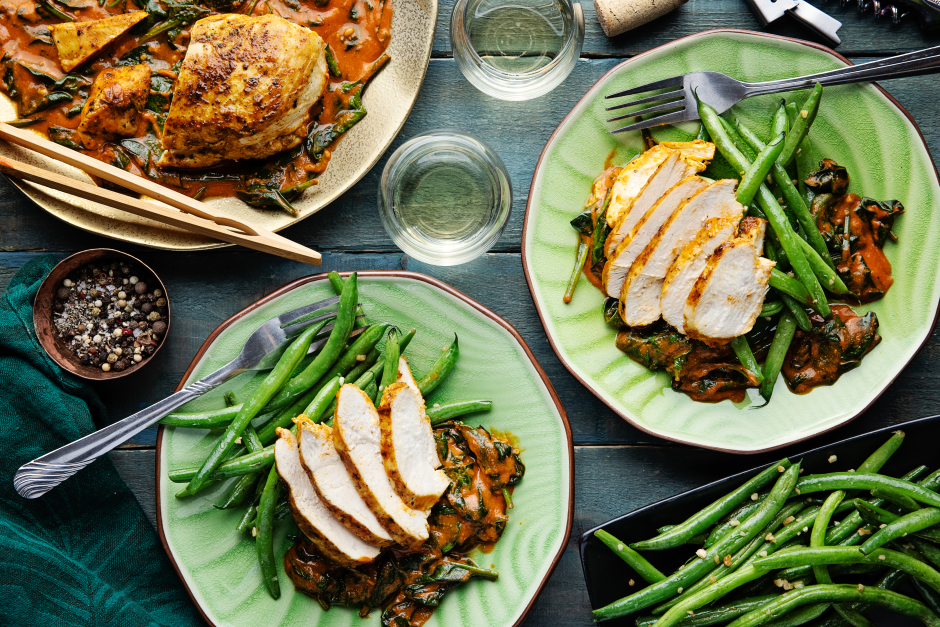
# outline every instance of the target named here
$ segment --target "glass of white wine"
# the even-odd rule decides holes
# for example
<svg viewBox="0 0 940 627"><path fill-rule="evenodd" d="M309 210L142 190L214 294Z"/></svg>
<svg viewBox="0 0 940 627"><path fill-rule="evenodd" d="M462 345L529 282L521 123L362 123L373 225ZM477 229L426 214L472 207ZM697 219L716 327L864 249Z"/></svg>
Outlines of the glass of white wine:
<svg viewBox="0 0 940 627"><path fill-rule="evenodd" d="M407 254L426 263L445 266L465 263L488 251L498 239L509 217L512 199L511 183L504 164L497 154L480 140L454 131L440 130L413 138L398 148L387 162L380 179L378 204L383 226L396 244Z"/></svg>
<svg viewBox="0 0 940 627"><path fill-rule="evenodd" d="M530 99L546 94L559 85L572 71L580 55L584 37L584 19L580 4L567 0L457 0L451 16L450 35L454 57L462 73L475 86L486 94L505 100L517 101Z"/></svg>

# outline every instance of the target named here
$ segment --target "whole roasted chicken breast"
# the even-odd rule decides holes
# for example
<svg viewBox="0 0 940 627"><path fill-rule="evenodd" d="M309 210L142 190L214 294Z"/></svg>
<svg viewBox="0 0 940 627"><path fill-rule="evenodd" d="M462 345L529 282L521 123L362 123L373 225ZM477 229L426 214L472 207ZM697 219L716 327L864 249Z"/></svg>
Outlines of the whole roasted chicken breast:
<svg viewBox="0 0 940 627"><path fill-rule="evenodd" d="M190 43L178 76L162 139L164 152L157 165L162 167L203 168L228 160L263 158L296 146L303 140L311 108L321 96L328 80L324 43L318 34L276 15L251 16L226 14L213 16L197 21L191 31Z"/></svg>

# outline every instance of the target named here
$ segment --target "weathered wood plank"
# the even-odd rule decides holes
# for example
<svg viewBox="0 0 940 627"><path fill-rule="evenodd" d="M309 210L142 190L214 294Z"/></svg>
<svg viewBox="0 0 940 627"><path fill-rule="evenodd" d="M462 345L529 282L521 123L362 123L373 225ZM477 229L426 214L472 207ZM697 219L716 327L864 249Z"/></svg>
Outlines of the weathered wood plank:
<svg viewBox="0 0 940 627"><path fill-rule="evenodd" d="M585 22L585 40L581 56L595 57L610 56L620 57L634 55L685 36L712 29L727 28L762 31L795 38L824 42L808 30L789 18L785 18L763 29L743 0L690 0L677 10L639 28L613 38L607 38L600 27L591 0L581 1ZM853 8L842 8L838 2L814 0L813 4L842 22L844 26L838 31L843 43L835 49L845 56L860 55L869 56L909 51L937 44L938 35L924 35L914 21L895 27L885 20L875 20L872 14L861 15ZM434 56L452 56L449 33L450 17L456 0L442 0L440 7L434 46Z"/></svg>
<svg viewBox="0 0 940 627"><path fill-rule="evenodd" d="M549 96L518 103L508 103L485 96L464 79L453 60L432 60L423 92L392 149L416 135L438 128L453 128L479 137L491 145L507 165L513 188L512 213L506 229L494 248L494 252L519 252L526 200L532 175L542 149L555 128L592 85L621 60L614 59L582 60L568 79ZM333 204L314 216L284 231L285 236L324 252L396 252L397 248L383 229L377 211L376 190L387 155L355 186ZM0 177L0 251L77 250L99 246L125 246L112 240L73 228L48 215ZM940 151L940 115L933 102L935 80L930 76L893 81L887 86L921 125L931 150ZM742 2L736 0L742 11L747 10Z"/></svg>
<svg viewBox="0 0 940 627"><path fill-rule="evenodd" d="M128 249L154 268L167 286L174 309L173 329L166 346L146 369L146 374L133 375L116 381L96 384L112 419L121 418L147 406L171 393L207 336L226 318L288 282L316 271L305 265L255 253L226 251L184 254ZM439 278L487 306L510 322L523 336L550 379L569 416L576 444L638 444L663 442L628 425L571 376L552 351L529 295L518 254L488 254L468 264L449 268L426 265L400 254L365 254L331 253L324 255L322 270L408 269ZM940 335L935 333L924 350L862 418L835 432L841 438L935 413L940 403ZM0 253L0 291L16 268L37 253ZM149 429L131 441L135 444L154 444L156 429ZM754 412L755 425L759 427L760 413Z"/></svg>

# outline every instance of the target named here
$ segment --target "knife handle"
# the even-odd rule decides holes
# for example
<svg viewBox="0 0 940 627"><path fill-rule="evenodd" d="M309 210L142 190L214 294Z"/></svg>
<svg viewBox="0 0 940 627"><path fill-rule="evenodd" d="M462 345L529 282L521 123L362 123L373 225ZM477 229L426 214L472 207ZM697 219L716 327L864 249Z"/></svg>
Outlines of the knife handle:
<svg viewBox="0 0 940 627"><path fill-rule="evenodd" d="M821 37L829 41L832 47L838 46L841 42L837 32L843 23L805 1L801 1L793 8L785 12L816 33Z"/></svg>

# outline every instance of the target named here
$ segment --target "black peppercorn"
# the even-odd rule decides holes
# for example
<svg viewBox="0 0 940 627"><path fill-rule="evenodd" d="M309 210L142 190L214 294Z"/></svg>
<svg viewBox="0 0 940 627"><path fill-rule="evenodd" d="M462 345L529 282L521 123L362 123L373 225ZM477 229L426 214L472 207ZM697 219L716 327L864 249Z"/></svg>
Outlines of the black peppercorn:
<svg viewBox="0 0 940 627"><path fill-rule="evenodd" d="M147 302L149 303L144 303L141 307L141 311L146 314L148 314L152 311L153 307L151 303Z"/></svg>
<svg viewBox="0 0 940 627"><path fill-rule="evenodd" d="M165 333L167 326L165 322L161 320L157 321L153 324L153 332L158 335L162 335Z"/></svg>
<svg viewBox="0 0 940 627"><path fill-rule="evenodd" d="M70 289L66 287L60 287L57 291L56 295L58 299L63 300L67 300L70 294Z"/></svg>
<svg viewBox="0 0 940 627"><path fill-rule="evenodd" d="M120 372L124 370L127 366L126 362L122 360L120 360L113 364L112 368L116 371Z"/></svg>
<svg viewBox="0 0 940 627"><path fill-rule="evenodd" d="M64 304L60 301L56 301L53 306L53 310L58 313L60 313L64 311Z"/></svg>
<svg viewBox="0 0 940 627"><path fill-rule="evenodd" d="M155 351L156 350L154 346L151 344L149 344L143 347L142 348L142 352L148 356L152 355Z"/></svg>
<svg viewBox="0 0 940 627"><path fill-rule="evenodd" d="M147 284L141 281L138 281L134 287L136 294L141 295L147 292Z"/></svg>

